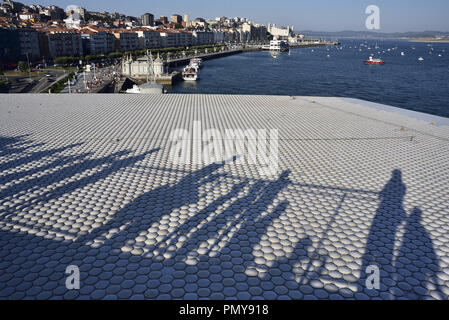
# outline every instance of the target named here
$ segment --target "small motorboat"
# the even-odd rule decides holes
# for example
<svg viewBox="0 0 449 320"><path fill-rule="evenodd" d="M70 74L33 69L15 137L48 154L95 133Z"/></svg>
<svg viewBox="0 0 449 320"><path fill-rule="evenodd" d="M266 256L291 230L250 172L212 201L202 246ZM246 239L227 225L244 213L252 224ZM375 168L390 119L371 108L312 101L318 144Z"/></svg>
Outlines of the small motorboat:
<svg viewBox="0 0 449 320"><path fill-rule="evenodd" d="M369 59L364 61L365 64L370 65L382 65L386 63L381 59L375 58L374 58L371 56L370 55Z"/></svg>
<svg viewBox="0 0 449 320"><path fill-rule="evenodd" d="M419 56L418 61L424 61L424 58L420 57Z"/></svg>

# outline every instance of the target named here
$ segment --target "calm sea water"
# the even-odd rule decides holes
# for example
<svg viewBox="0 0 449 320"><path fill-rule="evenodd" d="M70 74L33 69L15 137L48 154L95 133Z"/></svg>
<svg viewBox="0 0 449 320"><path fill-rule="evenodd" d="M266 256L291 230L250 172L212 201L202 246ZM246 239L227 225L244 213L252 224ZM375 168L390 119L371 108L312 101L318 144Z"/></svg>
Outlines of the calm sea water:
<svg viewBox="0 0 449 320"><path fill-rule="evenodd" d="M195 83L181 81L168 91L178 93L251 94L323 96L352 97L446 117L449 117L449 43L415 43L399 40L343 40L341 46L292 49L290 54L284 53L274 60L268 52L257 52L245 53L204 62L204 66L200 73L201 79ZM386 65L374 66L364 65L363 61L368 58L371 53L385 60ZM425 61L418 61L418 57L423 57ZM376 43L380 48L375 49Z"/></svg>

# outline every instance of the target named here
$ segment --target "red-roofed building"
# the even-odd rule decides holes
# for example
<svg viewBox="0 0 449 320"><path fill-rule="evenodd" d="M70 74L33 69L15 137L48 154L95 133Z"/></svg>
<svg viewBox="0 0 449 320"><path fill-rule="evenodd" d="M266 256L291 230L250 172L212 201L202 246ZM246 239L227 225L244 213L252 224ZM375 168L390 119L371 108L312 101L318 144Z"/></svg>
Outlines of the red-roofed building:
<svg viewBox="0 0 449 320"><path fill-rule="evenodd" d="M115 29L110 32L116 37L115 46L116 51L130 51L139 49L139 41L138 34L129 29Z"/></svg>

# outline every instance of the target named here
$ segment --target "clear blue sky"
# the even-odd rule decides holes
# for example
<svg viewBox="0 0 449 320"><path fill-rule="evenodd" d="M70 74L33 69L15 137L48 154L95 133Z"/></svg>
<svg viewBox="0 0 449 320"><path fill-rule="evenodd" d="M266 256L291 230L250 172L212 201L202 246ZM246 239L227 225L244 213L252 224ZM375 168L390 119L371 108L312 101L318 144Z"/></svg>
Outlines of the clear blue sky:
<svg viewBox="0 0 449 320"><path fill-rule="evenodd" d="M233 17L237 16L246 17L263 24L274 23L281 25L294 25L296 30L334 31L351 30L365 30L365 8L369 5L376 5L380 7L381 13L381 32L423 31L428 30L449 31L449 0L443 0L347 0L223 0L219 1L211 0L160 0L156 1L142 0L42 0L22 0L21 3L46 5L54 4L64 8L71 4L81 6L93 11L115 11L134 16L139 16L146 11L152 13L157 17L162 15L169 16L174 13L184 14L188 13L191 18L199 17L210 18L221 16Z"/></svg>

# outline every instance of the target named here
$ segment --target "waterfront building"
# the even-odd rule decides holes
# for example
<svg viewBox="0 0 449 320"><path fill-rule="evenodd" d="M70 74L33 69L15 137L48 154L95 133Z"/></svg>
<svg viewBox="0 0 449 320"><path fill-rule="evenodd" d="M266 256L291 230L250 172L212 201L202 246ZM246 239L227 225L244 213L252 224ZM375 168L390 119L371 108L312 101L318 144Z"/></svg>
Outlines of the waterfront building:
<svg viewBox="0 0 449 320"><path fill-rule="evenodd" d="M49 51L49 56L52 58L63 56L82 56L83 54L82 39L80 34L73 32L71 32L66 29L58 29L54 30L51 30L47 32Z"/></svg>
<svg viewBox="0 0 449 320"><path fill-rule="evenodd" d="M118 51L130 51L139 49L139 41L138 34L132 31L133 30L124 29L121 29L117 30L113 30L112 33L116 39L115 46L115 50Z"/></svg>
<svg viewBox="0 0 449 320"><path fill-rule="evenodd" d="M4 28L0 28L0 61L4 62L13 61L17 61L17 59L20 55L20 44L18 31L16 29Z"/></svg>
<svg viewBox="0 0 449 320"><path fill-rule="evenodd" d="M136 28L132 30L138 35L139 47L139 48L143 49L158 48L162 46L161 41L161 36L159 32L145 28Z"/></svg>
<svg viewBox="0 0 449 320"><path fill-rule="evenodd" d="M145 13L141 18L141 24L144 26L153 26L154 24L154 15L150 13Z"/></svg>
<svg viewBox="0 0 449 320"><path fill-rule="evenodd" d="M164 47L175 47L178 45L176 45L179 40L177 39L178 37L178 32L174 31L176 30L166 29L162 29L157 31L160 33L161 41L161 46Z"/></svg>
<svg viewBox="0 0 449 320"><path fill-rule="evenodd" d="M192 45L193 43L193 36L192 32L185 30L177 30L179 34L179 40L180 46L182 46L187 47Z"/></svg>
<svg viewBox="0 0 449 320"><path fill-rule="evenodd" d="M21 58L27 57L28 59L33 60L38 59L40 55L39 43L38 38L38 34L35 30L31 29L18 29L19 38L20 44L20 54Z"/></svg>
<svg viewBox="0 0 449 320"><path fill-rule="evenodd" d="M225 40L225 32L220 30L213 30L214 38L213 42L216 43L223 43Z"/></svg>
<svg viewBox="0 0 449 320"><path fill-rule="evenodd" d="M116 49L114 43L115 37L108 32L104 31L93 31L90 29L84 29L81 34L83 45L84 55L92 54L90 55L107 54L112 52Z"/></svg>
<svg viewBox="0 0 449 320"><path fill-rule="evenodd" d="M122 74L131 78L138 79L152 79L160 77L164 74L164 64L162 60L158 55L155 60L151 54L135 59L134 60L130 54L126 58L122 59Z"/></svg>
<svg viewBox="0 0 449 320"><path fill-rule="evenodd" d="M174 47L189 46L196 43L193 39L193 36L191 32L184 30L162 29L158 29L160 30L156 30L160 33L161 41L161 46L164 47Z"/></svg>
<svg viewBox="0 0 449 320"><path fill-rule="evenodd" d="M192 32L193 40L193 44L196 45L202 45L213 44L214 42L214 32L210 31L200 30L196 30Z"/></svg>
<svg viewBox="0 0 449 320"><path fill-rule="evenodd" d="M278 27L274 24L268 24L267 30L273 37L278 39L281 40L286 40L288 41L289 39L294 37L294 27L289 27L291 26L285 27Z"/></svg>

